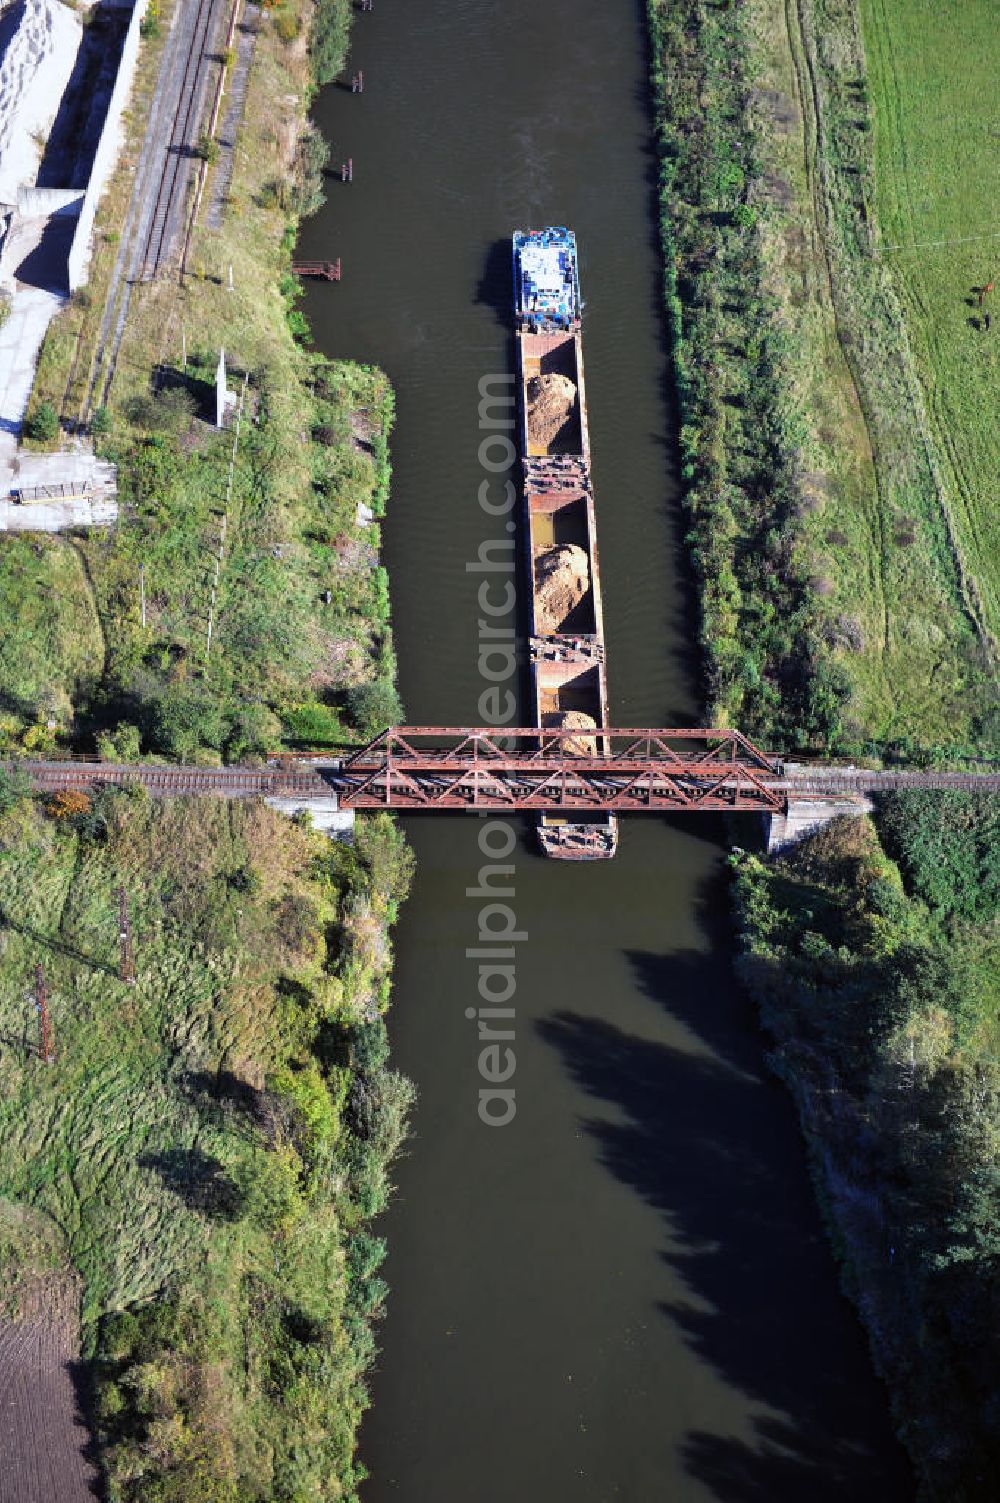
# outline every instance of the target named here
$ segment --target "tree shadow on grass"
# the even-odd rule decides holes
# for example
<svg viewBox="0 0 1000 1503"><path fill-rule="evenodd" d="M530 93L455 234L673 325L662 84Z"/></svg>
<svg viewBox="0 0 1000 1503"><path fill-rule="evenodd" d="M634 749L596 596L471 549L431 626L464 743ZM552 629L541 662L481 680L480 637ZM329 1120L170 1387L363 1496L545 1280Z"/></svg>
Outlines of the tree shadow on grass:
<svg viewBox="0 0 1000 1503"><path fill-rule="evenodd" d="M166 1187L179 1197L188 1208L219 1220L232 1221L238 1220L245 1206L245 1194L227 1172L219 1160L197 1148L175 1148L140 1156L139 1163L156 1171Z"/></svg>
<svg viewBox="0 0 1000 1503"><path fill-rule="evenodd" d="M193 405L193 415L214 423L215 413L215 386L213 381L202 377L194 370L183 370L166 363L159 363L154 367L152 379L153 391L158 395L165 392L184 392ZM230 366L227 370L227 380L231 382L238 373Z"/></svg>
<svg viewBox="0 0 1000 1503"><path fill-rule="evenodd" d="M273 1091L256 1087L229 1070L222 1069L217 1072L189 1072L184 1082L186 1092L201 1114L222 1127L240 1126L249 1137L258 1135L271 1146L292 1136L295 1125L289 1104Z"/></svg>
<svg viewBox="0 0 1000 1503"><path fill-rule="evenodd" d="M695 1048L628 1034L610 1021L563 1011L539 1023L540 1034L560 1052L570 1076L603 1110L583 1123L608 1170L662 1215L665 1261L686 1286L685 1298L658 1308L706 1366L745 1398L754 1430L751 1441L702 1429L691 1431L681 1450L686 1469L724 1503L787 1503L913 1499L913 1478L891 1433L884 1391L872 1371L861 1329L843 1294L815 1205L793 1108L784 1091L767 1073L753 1014L732 977L726 930L706 919L712 949L660 955L641 951L629 956L642 992L695 1036ZM707 914L726 914L723 873L707 895ZM618 1110L612 1121L603 1109L609 1104Z"/></svg>

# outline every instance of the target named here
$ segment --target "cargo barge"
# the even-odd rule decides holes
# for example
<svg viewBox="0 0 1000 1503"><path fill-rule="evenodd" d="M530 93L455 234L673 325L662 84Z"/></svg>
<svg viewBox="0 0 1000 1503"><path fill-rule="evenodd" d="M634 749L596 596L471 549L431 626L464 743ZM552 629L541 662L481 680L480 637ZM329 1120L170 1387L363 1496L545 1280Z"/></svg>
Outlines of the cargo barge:
<svg viewBox="0 0 1000 1503"><path fill-rule="evenodd" d="M580 730L563 742L566 754L599 755L609 749L600 731L609 725L601 595L581 335L581 305L576 240L572 230L556 226L538 231L517 231L512 239L525 545L529 579L530 672L535 721L539 726ZM617 846L617 819L608 813L567 819L555 813L540 816L539 837L544 854L563 860L593 860L614 856Z"/></svg>

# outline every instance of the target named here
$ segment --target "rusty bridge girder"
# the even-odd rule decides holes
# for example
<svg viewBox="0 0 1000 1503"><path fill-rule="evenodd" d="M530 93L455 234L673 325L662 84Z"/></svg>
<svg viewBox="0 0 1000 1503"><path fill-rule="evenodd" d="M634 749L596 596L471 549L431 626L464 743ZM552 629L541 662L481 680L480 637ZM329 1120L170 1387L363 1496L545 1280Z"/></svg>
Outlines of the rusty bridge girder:
<svg viewBox="0 0 1000 1503"><path fill-rule="evenodd" d="M980 772L864 769L821 765L790 766L760 749L734 729L392 727L339 761L328 754L285 755L266 766L192 767L151 763L116 764L80 759L19 762L40 792L138 781L156 796L213 793L231 797L257 796L301 802L337 800L342 808L362 809L506 811L511 814L574 811L594 813L784 811L789 799L855 797L901 786L1000 790L1000 771L991 767Z"/></svg>
<svg viewBox="0 0 1000 1503"><path fill-rule="evenodd" d="M646 812L656 810L746 810L772 812L784 809L784 794L769 787L765 779L779 776L780 766L735 730L661 729L500 728L392 727L345 761L337 777L343 807L410 809L503 809L509 812Z"/></svg>

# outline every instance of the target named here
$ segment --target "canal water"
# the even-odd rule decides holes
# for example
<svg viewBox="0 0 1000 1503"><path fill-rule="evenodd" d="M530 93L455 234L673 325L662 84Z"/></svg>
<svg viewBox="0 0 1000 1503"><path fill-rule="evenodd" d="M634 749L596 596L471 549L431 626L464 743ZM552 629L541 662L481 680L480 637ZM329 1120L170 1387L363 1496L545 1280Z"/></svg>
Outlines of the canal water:
<svg viewBox="0 0 1000 1503"><path fill-rule="evenodd" d="M475 957L486 898L476 894L484 821L459 815L407 819L419 866L401 921L390 1031L396 1065L416 1081L420 1098L393 1205L383 1220L391 1296L362 1444L365 1503L547 1503L888 1500L913 1497L881 1390L825 1241L790 1100L769 1074L752 1010L732 978L724 862L728 827L705 816L627 821L615 862L573 866L540 860L529 829L517 830L506 904L516 916L516 1118L503 1128L480 1121ZM479 724L483 688L475 564L484 541L504 538L504 521L479 505L502 495L502 443L481 451L480 381L511 371L509 237L514 227L565 222L578 231L585 307L584 338L613 722L632 725L692 723L698 714L693 624L686 590L654 220L655 188L641 5L631 0L380 0L356 21L352 67L364 69L364 94L332 86L315 110L336 163L353 157L354 182L329 181L327 206L302 232L304 256L343 259L343 283L311 289L306 310L324 351L383 364L398 391L393 488L385 537L404 701L411 720L425 724Z"/></svg>

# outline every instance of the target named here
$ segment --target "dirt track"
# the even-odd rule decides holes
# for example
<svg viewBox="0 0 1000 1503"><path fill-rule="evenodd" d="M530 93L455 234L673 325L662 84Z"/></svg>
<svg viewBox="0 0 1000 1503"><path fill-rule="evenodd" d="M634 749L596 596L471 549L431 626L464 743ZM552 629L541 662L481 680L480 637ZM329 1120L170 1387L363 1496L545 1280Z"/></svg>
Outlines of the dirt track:
<svg viewBox="0 0 1000 1503"><path fill-rule="evenodd" d="M78 1417L72 1366L77 1356L77 1336L72 1294L68 1290L62 1299L55 1297L51 1311L35 1310L17 1323L0 1322L0 1500L4 1503L93 1503L97 1495L97 1474L83 1455L91 1437Z"/></svg>

